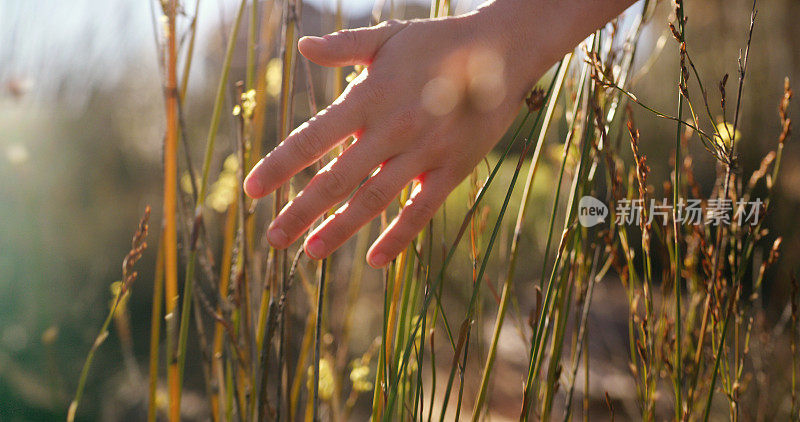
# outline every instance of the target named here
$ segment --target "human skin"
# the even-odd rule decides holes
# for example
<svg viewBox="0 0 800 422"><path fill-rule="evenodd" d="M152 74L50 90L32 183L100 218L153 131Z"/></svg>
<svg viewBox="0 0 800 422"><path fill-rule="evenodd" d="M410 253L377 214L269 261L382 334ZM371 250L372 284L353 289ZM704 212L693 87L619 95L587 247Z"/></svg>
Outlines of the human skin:
<svg viewBox="0 0 800 422"><path fill-rule="evenodd" d="M305 238L304 250L313 260L327 257L362 227L386 209L408 183L415 180L413 193L397 216L378 237L367 253L367 263L378 269L396 257L427 224L451 191L465 178L501 138L514 119L533 85L551 65L588 35L630 6L633 0L493 0L467 14L453 17L385 22L377 26L340 31L320 37L302 37L298 43L299 52L314 63L330 67L361 65L366 67L335 102L298 127L255 166L243 183L245 192L253 198L265 197L352 135L356 140L317 173L297 196L285 206L268 228L267 239L274 248L285 249L306 232L321 215L347 198L351 198Z"/></svg>

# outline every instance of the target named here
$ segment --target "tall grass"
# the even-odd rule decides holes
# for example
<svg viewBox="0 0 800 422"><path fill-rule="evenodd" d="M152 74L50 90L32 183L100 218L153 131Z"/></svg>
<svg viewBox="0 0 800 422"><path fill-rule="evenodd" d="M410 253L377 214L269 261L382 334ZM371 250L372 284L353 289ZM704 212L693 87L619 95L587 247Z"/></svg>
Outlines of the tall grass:
<svg viewBox="0 0 800 422"><path fill-rule="evenodd" d="M284 138L295 123L317 110L313 75L323 72L299 58L295 45L301 34L301 0L239 2L221 63L205 146L189 140L181 117L197 27L197 15L180 15L177 0L162 3L165 21L159 46L165 71L164 204L152 313L148 419L180 420L186 367L201 368L208 413L213 421L286 420L484 420L499 412L525 420L590 418L607 405L613 419L622 407L632 419L708 420L726 413L732 421L742 418L752 338L756 334L753 321L765 313L759 298L766 283L780 283L767 275L779 256L781 241L770 243L761 219L754 226L737 222L731 209L723 226L680 224L681 204L696 199L705 215L718 200L761 200L761 215L771 210L784 146L790 135L788 79L780 106L781 131L774 148L748 180L737 171L740 115L756 7L744 37L735 110L729 127L724 78L719 82L722 123L717 122L685 37L689 26L683 2L676 2L674 24L651 23L674 36L679 60L676 115L660 112L630 91L641 32L659 6L647 1L628 26L617 22L600 29L556 65L532 92L504 144L453 195L467 195L467 206L452 198L410 246L382 272L379 293L361 283L369 274L362 261L373 225L362 229L351 244L321 263L306 259L299 244L280 252L262 242L264 225L295 195L303 174L277 191L266 206L245 197L241 180L261 154ZM591 328L595 291L605 284L620 285L625 304L626 361L636 398L627 402L614 391L593 392L588 379L598 358L590 355L599 333ZM656 117L676 123L672 174L664 181L652 180L644 151L647 134L640 134L634 121ZM718 163L717 183L709 199L701 196L694 176L689 145L698 141ZM660 194L673 199L666 213L647 208L635 225L616 224L624 200L644 203ZM602 198L610 209L606 223L592 227L580 225L581 197ZM791 416L798 417L795 393L797 309L795 287L791 302ZM516 325L515 341L525 345L524 363L514 366L502 350L510 314ZM523 234L532 232L544 247L531 275L519 271L520 262L537 256ZM167 407L158 404L162 337L166 344ZM230 125L236 138L223 161L215 142L221 129ZM235 52L245 46L244 82L231 79ZM91 349L70 414L74 419L98 340ZM553 186L549 204L534 204L533 191L546 182ZM494 393L496 386L510 382L519 386L513 400ZM451 2L433 0L430 16L449 15ZM690 80L699 87L706 116L698 118ZM345 71L332 69L334 94L341 92ZM208 200L227 192L217 219ZM178 192L179 169L189 177L190 189ZM191 155L203 151L203 163L198 173L191 165ZM380 323L377 338L367 332L368 316ZM178 262L185 264L183 291L177 287ZM380 218L380 229L401 206L395 204ZM560 150L554 163L547 162L546 150ZM180 139L187 150L182 163L177 158ZM402 192L399 204L404 204L413 185ZM105 339L113 309L100 334ZM513 381L497 375L515 370ZM340 2L335 27L343 23ZM363 315L365 300L375 315ZM516 187L521 177L526 178L521 194ZM245 44L237 43L246 24ZM505 215L516 211L512 226ZM492 336L483 339L484 323ZM297 77L301 64L307 79ZM583 390L582 407L575 393ZM304 87L306 98L294 94Z"/></svg>

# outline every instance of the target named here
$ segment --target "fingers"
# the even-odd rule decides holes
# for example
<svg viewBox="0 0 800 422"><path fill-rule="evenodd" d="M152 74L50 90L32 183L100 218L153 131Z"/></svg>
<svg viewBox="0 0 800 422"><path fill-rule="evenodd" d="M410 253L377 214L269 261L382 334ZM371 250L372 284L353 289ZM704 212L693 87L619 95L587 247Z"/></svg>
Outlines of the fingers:
<svg viewBox="0 0 800 422"><path fill-rule="evenodd" d="M322 66L337 67L356 65L369 65L380 48L386 41L406 26L407 22L393 21L387 21L375 26L338 31L321 37L302 37L298 43L298 50L308 59Z"/></svg>
<svg viewBox="0 0 800 422"><path fill-rule="evenodd" d="M428 223L449 194L459 183L460 179L448 176L447 171L443 169L437 169L425 175L420 185L416 187L409 200L389 226L378 238L367 253L367 261L373 268L380 268L386 265L408 246L413 239Z"/></svg>
<svg viewBox="0 0 800 422"><path fill-rule="evenodd" d="M338 100L296 129L271 152L255 165L245 180L244 189L247 194L254 198L262 197L272 192L301 170L310 165L335 146L357 131L363 123L363 113L359 113L356 108L360 102L356 100L344 101L349 89Z"/></svg>
<svg viewBox="0 0 800 422"><path fill-rule="evenodd" d="M382 212L408 183L412 179L420 174L422 170L419 159L408 154L394 157L384 164L377 173L373 176L359 189L351 200L310 234L305 244L305 251L311 258L320 259L326 257L346 241L362 227Z"/></svg>
<svg viewBox="0 0 800 422"><path fill-rule="evenodd" d="M303 190L287 205L270 225L267 234L267 238L270 244L278 249L287 247L304 233L318 217L335 205L345 199L372 170L393 154L392 144L385 142L377 132L368 132L356 141L336 159L332 161L317 173Z"/></svg>

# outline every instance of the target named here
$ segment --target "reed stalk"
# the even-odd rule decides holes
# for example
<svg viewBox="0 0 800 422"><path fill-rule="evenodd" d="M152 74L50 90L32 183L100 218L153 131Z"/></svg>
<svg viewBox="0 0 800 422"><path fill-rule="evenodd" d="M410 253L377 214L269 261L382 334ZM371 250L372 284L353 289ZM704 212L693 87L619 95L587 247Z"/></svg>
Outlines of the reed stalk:
<svg viewBox="0 0 800 422"><path fill-rule="evenodd" d="M151 324L149 358L148 411L148 422L156 422L157 408L156 398L158 378L159 354L159 350L162 312L163 306L164 264L164 238L162 229L159 239L154 278L153 293L151 316Z"/></svg>
<svg viewBox="0 0 800 422"><path fill-rule="evenodd" d="M554 279L560 266L567 233L569 229L565 227L548 284L544 286L544 268L540 284L545 294L541 309L538 313L536 325L531 340L531 349L529 359L529 369L524 386L522 410L520 416L521 421L527 421L533 397L533 383L538 370L539 356L544 339L545 326L553 294L554 284ZM559 173L556 183L556 190L549 223L547 247L549 249L550 240L552 237L558 202L567 159L574 135L578 113L578 108L589 71L588 65L584 64L581 71L580 81L578 85L579 93L576 97L573 112L574 119L571 123L564 145ZM546 268L546 251L543 266Z"/></svg>
<svg viewBox="0 0 800 422"><path fill-rule="evenodd" d="M678 218L678 203L681 196L680 176L681 172L681 137L682 129L681 122L683 110L683 90L686 84L684 68L681 67L679 79L677 120L679 120L676 131L675 152L672 187L673 193L672 215L673 219L673 247L674 251L673 262L675 268L674 273L673 287L674 291L675 349L673 359L675 406L675 421L681 421L683 412L682 388L683 390L682 344L683 338L682 334L681 293L681 276L683 256L681 252L680 225ZM676 8L678 40L682 45L685 41L684 26L685 22L683 1L679 0L676 4Z"/></svg>
<svg viewBox="0 0 800 422"><path fill-rule="evenodd" d="M206 196L206 192L215 143L224 101L225 94L235 43L245 6L247 0L242 0L236 15L227 46L220 79L218 86L208 134L201 176L195 208L195 220L202 221L202 211ZM171 408L171 421L176 421L180 419L180 398L187 346L189 327L189 317L193 300L194 275L197 257L197 250L196 245L191 245L187 262L183 301L181 309L179 331L177 339L177 347L174 366L171 370L178 379L171 384L171 403L175 403L176 408ZM196 234L191 237L196 240Z"/></svg>
<svg viewBox="0 0 800 422"><path fill-rule="evenodd" d="M233 258L234 235L235 235L239 201L234 200L228 208L226 215L223 237L222 255L218 288L218 293L221 299L227 301ZM222 373L223 369L222 362L223 356L224 326L221 321L216 321L214 328L214 334L212 346L212 377ZM212 412L212 416L216 421L219 417L220 413L220 404L224 399L226 390L222 377L218 376L218 393L212 396L210 401ZM221 314L221 307L218 306L216 310Z"/></svg>
<svg viewBox="0 0 800 422"><path fill-rule="evenodd" d="M166 106L166 133L164 141L164 192L163 207L165 258L165 286L166 314L174 318L178 301L177 274L178 257L177 252L177 224L176 220L177 178L178 111L177 90L177 55L176 38L177 0L169 0L165 5L165 13L167 21L165 37L167 49L166 58L165 98ZM180 384L176 344L168 336L167 341L168 382L169 386L169 418L171 422L177 422L180 418Z"/></svg>

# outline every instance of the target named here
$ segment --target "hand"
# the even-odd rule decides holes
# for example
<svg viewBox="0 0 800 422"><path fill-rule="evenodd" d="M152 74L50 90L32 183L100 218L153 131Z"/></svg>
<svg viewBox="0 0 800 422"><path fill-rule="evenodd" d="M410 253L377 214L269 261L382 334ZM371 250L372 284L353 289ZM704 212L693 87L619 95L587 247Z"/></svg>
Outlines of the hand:
<svg viewBox="0 0 800 422"><path fill-rule="evenodd" d="M409 182L416 181L412 194L398 215L372 245L366 259L372 267L383 267L398 255L426 225L449 194L473 169L498 141L513 120L533 83L555 59L550 58L531 63L515 44L517 39L487 13L478 11L465 16L408 21L389 21L373 27L341 31L321 37L303 37L298 44L299 51L311 61L324 66L362 65L367 66L335 102L300 126L255 166L244 182L245 193L254 198L266 196L353 134L356 140L314 176L308 184L280 213L269 226L266 238L274 248L286 248L303 234L324 212L347 198L357 189L351 199L309 234L304 244L305 252L313 259L327 257L362 227L382 212Z"/></svg>

